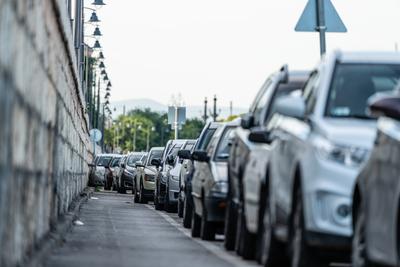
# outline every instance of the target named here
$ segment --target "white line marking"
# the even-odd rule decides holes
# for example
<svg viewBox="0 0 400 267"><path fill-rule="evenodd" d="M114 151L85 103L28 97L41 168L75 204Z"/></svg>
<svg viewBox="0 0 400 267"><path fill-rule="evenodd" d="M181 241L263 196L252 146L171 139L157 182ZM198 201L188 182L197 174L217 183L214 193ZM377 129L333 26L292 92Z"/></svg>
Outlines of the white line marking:
<svg viewBox="0 0 400 267"><path fill-rule="evenodd" d="M153 210L157 213L178 230L191 239L219 258L237 267L248 267L261 266L254 262L246 261L232 253L232 254L220 247L210 242L205 241L197 239L191 237L191 233L189 229L185 229L181 224L177 222L170 216L160 211L155 210L153 206L145 204L145 206L149 209Z"/></svg>

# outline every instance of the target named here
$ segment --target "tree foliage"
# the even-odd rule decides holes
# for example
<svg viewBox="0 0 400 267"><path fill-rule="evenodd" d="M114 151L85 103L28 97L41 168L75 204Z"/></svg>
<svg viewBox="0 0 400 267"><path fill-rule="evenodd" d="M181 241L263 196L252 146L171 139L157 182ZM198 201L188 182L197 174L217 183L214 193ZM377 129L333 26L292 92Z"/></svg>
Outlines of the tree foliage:
<svg viewBox="0 0 400 267"><path fill-rule="evenodd" d="M105 131L105 144L108 151L114 151L119 150L124 152L133 151L146 151L147 147L147 143L149 140L149 148L156 146L164 146L168 140L173 139L175 131L171 130L171 126L167 124L167 114L155 112L148 109L135 109L130 111L125 115L119 115ZM187 120L179 132L179 139L196 139L199 135L204 125L203 121L196 118Z"/></svg>

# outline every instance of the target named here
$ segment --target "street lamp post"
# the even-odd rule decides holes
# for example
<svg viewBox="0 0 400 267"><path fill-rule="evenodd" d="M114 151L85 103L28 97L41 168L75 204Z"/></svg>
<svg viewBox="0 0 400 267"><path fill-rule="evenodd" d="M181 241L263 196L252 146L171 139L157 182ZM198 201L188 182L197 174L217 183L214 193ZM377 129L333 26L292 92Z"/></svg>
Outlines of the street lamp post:
<svg viewBox="0 0 400 267"><path fill-rule="evenodd" d="M150 136L151 132L155 130L155 129L156 128L152 127L149 126L147 130L147 137L146 148L146 152L148 152L150 148Z"/></svg>

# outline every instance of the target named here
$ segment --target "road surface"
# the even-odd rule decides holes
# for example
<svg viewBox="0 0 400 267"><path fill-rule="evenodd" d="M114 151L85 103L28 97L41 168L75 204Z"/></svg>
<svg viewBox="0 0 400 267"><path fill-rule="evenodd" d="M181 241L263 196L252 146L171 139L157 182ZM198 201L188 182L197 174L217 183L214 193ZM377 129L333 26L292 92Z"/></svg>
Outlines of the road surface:
<svg viewBox="0 0 400 267"><path fill-rule="evenodd" d="M96 193L81 207L80 220L84 225L75 225L72 232L67 235L65 243L54 249L45 262L45 267L73 267L78 266L107 267L113 266L146 267L164 266L185 267L205 267L258 266L255 262L243 261L232 252L228 252L224 250L222 241L207 242L191 238L189 230L182 228L180 219L176 215L154 210L153 205L134 204L132 194L122 195L109 192Z"/></svg>

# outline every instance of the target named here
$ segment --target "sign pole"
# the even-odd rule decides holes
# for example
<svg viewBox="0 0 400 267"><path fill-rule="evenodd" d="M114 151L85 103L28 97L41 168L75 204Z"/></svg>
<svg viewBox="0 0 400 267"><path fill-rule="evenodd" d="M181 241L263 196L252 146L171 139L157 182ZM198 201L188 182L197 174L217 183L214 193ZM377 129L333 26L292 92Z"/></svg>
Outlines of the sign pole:
<svg viewBox="0 0 400 267"><path fill-rule="evenodd" d="M324 0L316 0L317 2L317 19L318 23L317 30L319 31L320 39L320 55L323 56L326 52L326 30L325 15Z"/></svg>
<svg viewBox="0 0 400 267"><path fill-rule="evenodd" d="M174 115L175 119L174 123L175 129L175 140L179 139L178 138L178 129L179 131L178 127L179 123L178 122L178 107L176 104L175 109L175 117Z"/></svg>

